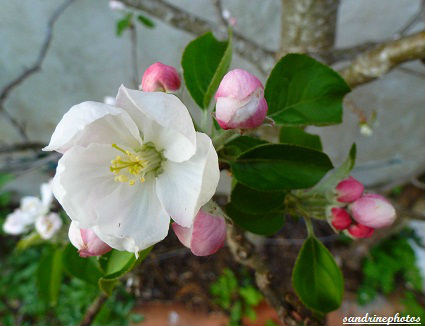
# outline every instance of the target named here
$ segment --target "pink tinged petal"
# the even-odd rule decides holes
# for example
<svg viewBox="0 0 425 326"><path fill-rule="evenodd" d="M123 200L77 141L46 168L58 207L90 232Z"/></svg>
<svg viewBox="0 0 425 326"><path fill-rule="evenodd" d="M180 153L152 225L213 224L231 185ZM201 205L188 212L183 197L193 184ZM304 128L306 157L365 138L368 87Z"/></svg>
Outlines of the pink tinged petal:
<svg viewBox="0 0 425 326"><path fill-rule="evenodd" d="M180 76L175 68L171 66L156 62L147 68L143 75L141 84L139 88L145 92L166 91L175 91L179 89L181 84Z"/></svg>
<svg viewBox="0 0 425 326"><path fill-rule="evenodd" d="M79 251L80 257L100 256L108 252L113 249L99 238L92 229L79 229L77 222L72 222L69 229L68 235L71 242Z"/></svg>
<svg viewBox="0 0 425 326"><path fill-rule="evenodd" d="M183 162L193 156L196 150L196 134L191 117L187 109L181 101L174 95L161 92L145 92L128 89L121 85L117 97L117 105L127 111L136 123L143 134L143 142L153 142L158 150L164 150L164 156L169 160L176 162Z"/></svg>
<svg viewBox="0 0 425 326"><path fill-rule="evenodd" d="M351 218L349 214L345 209L337 207L335 207L331 209L332 218L331 222L333 227L337 230L343 230L348 228L352 223L352 222Z"/></svg>
<svg viewBox="0 0 425 326"><path fill-rule="evenodd" d="M94 209L96 203L111 193L119 185L114 180L114 176L109 170L110 162L117 154L116 150L110 145L92 144L86 147L75 146L66 152L59 161L55 176L52 182L53 193L68 215L74 221L79 221L79 226L83 228L89 228L97 224L98 217Z"/></svg>
<svg viewBox="0 0 425 326"><path fill-rule="evenodd" d="M129 115L123 110L103 103L93 102L83 102L83 103L73 106L63 117L57 126L53 134L49 145L42 150L48 151L57 151L61 153L65 153L70 148L75 145L86 146L92 143L107 144L117 143L128 146L132 148L137 148L141 142L140 133L136 125Z"/></svg>
<svg viewBox="0 0 425 326"><path fill-rule="evenodd" d="M226 74L221 83L215 96L217 101L216 106L216 120L223 129L246 128L255 128L262 124L267 113L268 107L264 95L264 88L261 82L255 76L244 70L240 69L235 69Z"/></svg>
<svg viewBox="0 0 425 326"><path fill-rule="evenodd" d="M146 179L145 183L138 183L132 186L125 184L117 184L115 190L107 196L93 203L98 217L98 222L94 230L98 237L112 247L118 250L125 250L131 252L137 252L147 248L164 239L168 233L170 218L162 206L155 192L155 179L152 177Z"/></svg>
<svg viewBox="0 0 425 326"><path fill-rule="evenodd" d="M205 256L213 254L219 250L224 245L226 237L226 224L224 218L212 215L200 210L195 219L193 226L188 228L180 226L176 223L171 224L175 233L182 244L191 249L193 254L199 256Z"/></svg>
<svg viewBox="0 0 425 326"><path fill-rule="evenodd" d="M350 176L349 178L345 179L338 183L336 187L337 197L338 195L337 200L340 202L352 202L356 200L361 197L362 193L363 195L364 188L363 184L362 184L354 178Z"/></svg>
<svg viewBox="0 0 425 326"><path fill-rule="evenodd" d="M356 224L349 227L348 231L350 235L356 238L368 238L372 236L374 232L374 229L364 225L360 224Z"/></svg>
<svg viewBox="0 0 425 326"><path fill-rule="evenodd" d="M164 172L157 177L156 190L158 197L168 214L179 224L184 227L190 227L201 206L208 202L214 194L217 187L220 175L219 171L217 154L209 137L202 133L197 133L197 150L194 156L189 160L181 163L177 163L169 161L163 163Z"/></svg>
<svg viewBox="0 0 425 326"><path fill-rule="evenodd" d="M372 228L380 228L388 226L392 224L396 218L396 212L394 208L391 204L385 197L375 194L366 194L357 200L351 205L351 209L354 219L359 223Z"/></svg>
<svg viewBox="0 0 425 326"><path fill-rule="evenodd" d="M194 255L200 256L204 256L213 254L219 250L224 244L226 237L226 224L224 218L218 216L214 216L204 212L200 210L194 222L191 243L191 250Z"/></svg>

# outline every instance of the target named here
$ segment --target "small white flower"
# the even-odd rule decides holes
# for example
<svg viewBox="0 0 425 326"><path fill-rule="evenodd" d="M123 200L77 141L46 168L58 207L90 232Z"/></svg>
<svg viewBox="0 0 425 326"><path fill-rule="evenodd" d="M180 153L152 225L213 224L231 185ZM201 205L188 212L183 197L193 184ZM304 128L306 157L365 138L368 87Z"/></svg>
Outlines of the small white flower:
<svg viewBox="0 0 425 326"><path fill-rule="evenodd" d="M48 213L53 199L53 195L51 187L51 183L43 183L40 188L41 195L41 199L37 197L33 196L26 196L21 199L20 203L20 207L12 213L8 215L4 224L3 228L6 233L16 235L24 233L28 231L29 226L33 224L38 218L43 216Z"/></svg>
<svg viewBox="0 0 425 326"><path fill-rule="evenodd" d="M60 217L57 213L51 213L46 215L40 216L36 219L35 224L35 228L42 238L46 240L52 238L62 226L62 221Z"/></svg>
<svg viewBox="0 0 425 326"><path fill-rule="evenodd" d="M112 10L123 10L125 9L125 5L119 1L114 0L110 0L109 3L109 8Z"/></svg>
<svg viewBox="0 0 425 326"><path fill-rule="evenodd" d="M53 193L72 220L78 222L82 229L92 228L99 238L115 249L136 252L146 248L160 241L167 235L171 216L181 226L190 227L201 206L208 202L215 192L219 177L218 158L210 138L205 134L196 132L187 108L176 96L160 92L143 92L120 87L117 97L116 107L96 102L85 102L71 108L64 116L58 125L46 150L55 150L64 154L60 160L53 182Z"/></svg>
<svg viewBox="0 0 425 326"><path fill-rule="evenodd" d="M114 97L110 96L105 96L103 102L108 105L114 106L116 103L116 99Z"/></svg>
<svg viewBox="0 0 425 326"><path fill-rule="evenodd" d="M28 231L28 227L34 223L34 221L33 216L30 215L26 213L19 209L16 209L15 211L7 216L5 221L3 225L3 229L5 233L13 235L17 235L22 234Z"/></svg>

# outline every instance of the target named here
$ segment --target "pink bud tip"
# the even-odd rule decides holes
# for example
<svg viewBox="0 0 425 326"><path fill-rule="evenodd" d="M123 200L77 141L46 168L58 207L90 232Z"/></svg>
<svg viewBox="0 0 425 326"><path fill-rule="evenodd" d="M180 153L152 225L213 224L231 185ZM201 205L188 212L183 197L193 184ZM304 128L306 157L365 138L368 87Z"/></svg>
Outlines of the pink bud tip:
<svg viewBox="0 0 425 326"><path fill-rule="evenodd" d="M338 195L337 200L340 202L352 202L360 198L364 190L364 186L358 181L354 178L350 176L349 178L345 179L338 183L337 187L336 185L336 190Z"/></svg>
<svg viewBox="0 0 425 326"><path fill-rule="evenodd" d="M360 224L355 224L357 225L352 225L348 230L349 234L356 238L368 238L372 236L374 232L374 229L364 225Z"/></svg>
<svg viewBox="0 0 425 326"><path fill-rule="evenodd" d="M260 80L250 73L242 69L235 69L228 72L223 78L215 95L216 103L216 118L219 125L224 129L233 129L240 128L244 129L255 128L262 124L266 116L268 108L267 103L264 97L264 88Z"/></svg>
<svg viewBox="0 0 425 326"><path fill-rule="evenodd" d="M191 249L192 253L197 256L205 256L213 254L219 250L224 244L226 236L226 224L224 218L212 215L200 210L195 219L191 228L183 227L176 223L172 223L172 227L177 237L183 245Z"/></svg>
<svg viewBox="0 0 425 326"><path fill-rule="evenodd" d="M138 88L146 92L165 91L176 91L180 88L181 82L180 77L177 71L174 67L160 63L161 62L156 62L147 68L143 75L141 84Z"/></svg>
<svg viewBox="0 0 425 326"><path fill-rule="evenodd" d="M93 230L89 229L80 229L75 222L71 222L68 234L70 240L74 247L76 247L81 257L99 256L109 252L112 248L104 242L100 240Z"/></svg>
<svg viewBox="0 0 425 326"><path fill-rule="evenodd" d="M394 208L388 200L384 197L380 195L376 194L366 194L358 199L351 205L351 209L354 219L359 223L372 228L380 228L388 226L392 224L396 218L396 212Z"/></svg>
<svg viewBox="0 0 425 326"><path fill-rule="evenodd" d="M351 218L349 214L345 209L337 207L331 208L332 220L331 222L333 227L337 230L344 230L348 228L352 223L352 222Z"/></svg>

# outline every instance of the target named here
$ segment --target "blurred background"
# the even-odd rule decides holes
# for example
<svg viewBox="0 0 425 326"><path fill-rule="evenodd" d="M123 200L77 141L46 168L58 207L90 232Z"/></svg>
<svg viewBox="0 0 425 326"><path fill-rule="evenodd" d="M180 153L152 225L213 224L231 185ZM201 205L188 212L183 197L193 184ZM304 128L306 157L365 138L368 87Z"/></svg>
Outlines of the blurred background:
<svg viewBox="0 0 425 326"><path fill-rule="evenodd" d="M296 18L297 12L288 0L181 0L167 1L47 0L0 0L0 173L14 176L0 189L2 219L18 204L21 195L38 196L40 184L52 177L58 156L39 151L48 140L60 118L73 105L87 100L104 101L107 96L115 97L119 85L137 88L144 70L157 60L179 69L182 52L188 42L208 29L213 29L218 36L225 36L224 18L234 17L237 38L232 66L246 69L257 75L263 82L284 48L285 29L293 28L284 20L289 14ZM343 160L353 141L358 145L358 159L353 175L370 188L386 192L398 203L401 214L414 218L415 222L406 222L381 242L357 247L357 258L343 266L347 283L346 301L340 310L329 317L337 321L349 312L398 311L409 309L424 314L425 253L423 247L425 239L425 185L423 175L425 168L425 66L423 60L414 60L401 64L375 80L357 87L346 97L343 124L330 127L313 127L309 131L321 135L325 150L337 165ZM153 326L156 318L165 318L168 325L182 325L182 320L195 316L198 324L202 317L212 320L211 325L226 324L233 314L244 318L244 324L277 323L275 314L261 299L249 271L242 269L232 259L226 248L211 258L193 258L171 235L155 251L140 270L135 271L109 301L97 322L103 324L139 323ZM422 0L377 0L303 1L297 6L333 6L325 16L313 18L326 30L332 30L320 51L301 49L339 69L378 43L391 41L425 30L425 6ZM35 261L40 257L42 249L33 247L20 254L12 250L18 239L0 234L0 325L78 324L96 292L75 279L64 282L58 306L45 307L37 301ZM275 257L284 250L295 257L303 234L287 230L297 230L297 221L261 246L265 254ZM330 237L329 245L340 253L340 259L345 262L348 250ZM273 268L281 271L283 284L292 264L283 267L277 262ZM252 322L248 317L255 310L258 318L264 313L263 321ZM195 107L189 96L183 92L184 102ZM220 189L224 197L228 188L224 183ZM323 229L323 238L329 237L329 230Z"/></svg>

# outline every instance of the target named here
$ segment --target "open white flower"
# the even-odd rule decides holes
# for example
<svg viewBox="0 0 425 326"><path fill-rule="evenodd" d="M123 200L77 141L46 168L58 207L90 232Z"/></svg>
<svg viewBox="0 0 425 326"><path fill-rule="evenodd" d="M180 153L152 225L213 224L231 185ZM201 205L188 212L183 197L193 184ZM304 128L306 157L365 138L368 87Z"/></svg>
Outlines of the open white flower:
<svg viewBox="0 0 425 326"><path fill-rule="evenodd" d="M46 150L55 150L65 155L60 159L53 183L53 193L73 221L78 221L81 228L92 228L99 238L115 249L136 252L160 241L167 235L171 216L180 226L190 227L201 206L205 204L214 194L219 179L218 158L210 138L205 134L196 132L187 109L176 96L160 92L147 93L120 87L117 97L116 107L96 102L85 102L71 108L64 116L58 125Z"/></svg>
<svg viewBox="0 0 425 326"><path fill-rule="evenodd" d="M37 197L33 196L28 196L22 197L20 203L20 207L13 212L7 216L6 220L3 226L4 231L9 234L16 235L24 233L28 231L30 225L34 224L37 219L45 215L49 212L50 206L52 202L53 196L50 183L43 183L40 188L41 195L41 199Z"/></svg>
<svg viewBox="0 0 425 326"><path fill-rule="evenodd" d="M35 223L35 227L37 231L43 239L47 240L52 238L62 226L62 221L60 217L57 213L52 212L46 215L40 216L36 219Z"/></svg>

